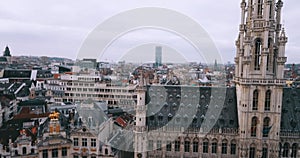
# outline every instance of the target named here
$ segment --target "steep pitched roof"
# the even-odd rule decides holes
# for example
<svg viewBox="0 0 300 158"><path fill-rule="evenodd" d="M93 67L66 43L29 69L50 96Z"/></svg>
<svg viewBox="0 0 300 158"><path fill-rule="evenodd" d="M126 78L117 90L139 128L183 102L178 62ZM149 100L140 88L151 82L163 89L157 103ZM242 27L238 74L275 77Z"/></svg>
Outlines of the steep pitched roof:
<svg viewBox="0 0 300 158"><path fill-rule="evenodd" d="M287 131L296 132L300 132L300 89L298 88L284 88L283 91L282 107L281 124L281 130L282 132Z"/></svg>
<svg viewBox="0 0 300 158"><path fill-rule="evenodd" d="M147 126L152 129L160 128L167 125L172 127L177 128L185 127L191 129L198 129L202 127L224 128L239 129L238 121L236 97L236 89L234 88L199 87L185 86L152 86L148 87L146 101L148 105L147 116Z"/></svg>

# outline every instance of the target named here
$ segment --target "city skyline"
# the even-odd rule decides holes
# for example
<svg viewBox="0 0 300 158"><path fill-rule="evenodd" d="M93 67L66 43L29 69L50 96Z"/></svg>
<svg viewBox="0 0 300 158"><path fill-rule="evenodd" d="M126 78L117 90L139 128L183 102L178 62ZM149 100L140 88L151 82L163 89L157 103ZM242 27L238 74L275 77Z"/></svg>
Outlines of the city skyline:
<svg viewBox="0 0 300 158"><path fill-rule="evenodd" d="M0 21L2 20L0 42L0 47L4 48L8 44L13 55L51 56L64 57L75 59L81 45L90 32L99 24L112 16L127 10L144 7L157 7L170 9L178 12L190 17L196 21L206 30L213 40L223 59L224 64L228 61L232 62L236 52L234 42L237 38L238 25L240 21L239 7L240 0L236 0L224 3L216 3L213 1L193 1L187 4L177 1L172 1L172 3L166 3L169 1L156 1L152 2L148 1L144 2L132 1L120 2L114 1L106 2L104 6L101 1L93 1L89 4L85 4L78 2L70 3L66 2L58 4L54 4L48 1L42 3L24 2L11 1L0 7L1 12ZM184 51L178 51L185 55L193 51L184 44L181 38L169 32L164 32L161 30L148 29L130 32L118 39L110 48L107 53L114 52L124 53L138 46L125 47L144 37L144 44L148 42L160 44L165 44L172 48L172 43L181 43ZM289 40L287 46L286 55L288 58L288 63L294 63L300 60L297 56L297 53L300 49L298 39L300 33L296 30L299 26L295 20L298 14L297 5L300 2L292 1L285 4L283 8L283 24L288 28L287 33ZM227 14L217 14L223 12ZM165 42L168 40L171 44ZM10 8L14 6L15 9Z"/></svg>

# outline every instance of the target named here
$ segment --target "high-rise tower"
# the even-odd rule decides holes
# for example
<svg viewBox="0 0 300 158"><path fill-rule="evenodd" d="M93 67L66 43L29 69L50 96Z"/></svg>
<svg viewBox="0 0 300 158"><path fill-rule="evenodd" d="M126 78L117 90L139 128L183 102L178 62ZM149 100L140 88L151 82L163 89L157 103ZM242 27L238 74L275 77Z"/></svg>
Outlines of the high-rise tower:
<svg viewBox="0 0 300 158"><path fill-rule="evenodd" d="M238 39L236 42L236 49L237 47L235 62L236 65L235 76L239 120L240 134L240 150L239 157L248 158L253 158L260 157L264 158L271 157L278 157L280 125L283 87L285 83L283 76L284 65L286 61L285 52L285 46L288 41L281 23L281 12L283 4L282 0L247 0L242 0L241 5L241 21Z"/></svg>
<svg viewBox="0 0 300 158"><path fill-rule="evenodd" d="M161 46L157 46L155 49L155 66L157 67L162 66L162 47Z"/></svg>

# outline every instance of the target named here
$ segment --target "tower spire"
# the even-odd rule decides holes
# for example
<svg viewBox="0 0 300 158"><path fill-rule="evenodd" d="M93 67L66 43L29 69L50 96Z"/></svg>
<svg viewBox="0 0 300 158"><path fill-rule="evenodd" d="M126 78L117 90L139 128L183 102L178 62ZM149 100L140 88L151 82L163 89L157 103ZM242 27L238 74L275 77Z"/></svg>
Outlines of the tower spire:
<svg viewBox="0 0 300 158"><path fill-rule="evenodd" d="M280 122L281 114L283 87L285 84L283 77L284 65L286 61L285 52L285 46L287 42L286 32L281 23L281 11L283 4L281 0L249 0L246 5L244 0L241 0L241 21L239 34L236 43L237 51L235 61L236 70L234 80L236 84L237 97L240 132L240 153L239 157L243 158L266 157L278 157L278 146L280 139L278 134L280 131L280 125L273 122ZM271 156L263 155L267 154Z"/></svg>
<svg viewBox="0 0 300 158"><path fill-rule="evenodd" d="M10 48L9 50L8 44L5 48L3 55L3 56L7 57L11 57Z"/></svg>

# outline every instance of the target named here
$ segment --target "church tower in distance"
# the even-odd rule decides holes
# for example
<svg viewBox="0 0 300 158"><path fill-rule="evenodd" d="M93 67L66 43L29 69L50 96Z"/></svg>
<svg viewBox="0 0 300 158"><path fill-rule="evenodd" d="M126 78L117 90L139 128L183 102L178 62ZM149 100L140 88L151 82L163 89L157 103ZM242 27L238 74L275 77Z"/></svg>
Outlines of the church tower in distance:
<svg viewBox="0 0 300 158"><path fill-rule="evenodd" d="M239 35L236 42L235 73L234 81L236 85L240 135L239 157L244 158L253 158L260 157L264 158L273 157L278 157L279 150L281 113L282 104L283 86L285 85L284 74L284 65L286 61L285 52L285 46L288 41L281 23L281 12L283 5L282 0L246 0L242 0L241 5L241 23L239 29Z"/></svg>

